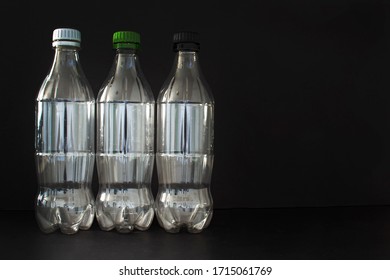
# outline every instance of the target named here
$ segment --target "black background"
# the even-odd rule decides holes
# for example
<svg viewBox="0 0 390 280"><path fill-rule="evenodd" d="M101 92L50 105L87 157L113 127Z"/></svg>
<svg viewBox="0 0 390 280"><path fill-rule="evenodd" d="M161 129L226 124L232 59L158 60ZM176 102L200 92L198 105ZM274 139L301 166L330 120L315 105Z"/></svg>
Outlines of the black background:
<svg viewBox="0 0 390 280"><path fill-rule="evenodd" d="M215 130L215 161L211 188L216 209L239 208L366 205L390 205L390 92L389 3L384 1L353 1L339 0L317 1L146 1L58 1L41 4L35 2L2 1L1 77L0 126L2 154L1 159L1 210L32 210L37 187L34 158L34 102L41 84L51 66L54 55L51 45L52 32L55 28L68 27L80 30L82 37L81 63L96 96L109 71L115 54L111 41L113 32L120 30L132 30L141 33L141 67L156 97L171 68L174 56L171 43L173 33L182 30L194 30L201 34L200 62L216 101ZM92 188L96 195L98 187L96 169ZM153 193L157 192L157 177L153 176Z"/></svg>

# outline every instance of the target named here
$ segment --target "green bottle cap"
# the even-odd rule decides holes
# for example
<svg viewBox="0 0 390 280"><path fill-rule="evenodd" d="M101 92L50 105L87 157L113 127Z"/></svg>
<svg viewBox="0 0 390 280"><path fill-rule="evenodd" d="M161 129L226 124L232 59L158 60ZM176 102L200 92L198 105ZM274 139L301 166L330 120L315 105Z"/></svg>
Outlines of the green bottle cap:
<svg viewBox="0 0 390 280"><path fill-rule="evenodd" d="M118 31L113 34L113 48L118 49L118 48L139 49L140 45L140 34L136 32L128 31Z"/></svg>

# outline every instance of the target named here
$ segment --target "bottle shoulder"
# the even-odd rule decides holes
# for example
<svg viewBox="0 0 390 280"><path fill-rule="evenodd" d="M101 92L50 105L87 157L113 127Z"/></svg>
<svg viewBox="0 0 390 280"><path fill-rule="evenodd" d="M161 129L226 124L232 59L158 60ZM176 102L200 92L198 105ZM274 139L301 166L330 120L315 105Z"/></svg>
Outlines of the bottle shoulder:
<svg viewBox="0 0 390 280"><path fill-rule="evenodd" d="M93 91L88 81L82 72L74 71L63 71L57 72L51 71L45 78L42 84L37 97L37 101L44 100L54 100L81 101L94 101Z"/></svg>
<svg viewBox="0 0 390 280"><path fill-rule="evenodd" d="M98 93L97 102L124 102L147 103L153 103L155 102L153 94L150 86L147 80L144 76L140 70L136 71L130 69L126 71L116 72L112 70L103 84L101 88Z"/></svg>
<svg viewBox="0 0 390 280"><path fill-rule="evenodd" d="M195 103L210 104L214 104L214 100L212 92L206 80L201 73L173 73L168 77L160 91L157 101L159 103L173 102L182 103Z"/></svg>

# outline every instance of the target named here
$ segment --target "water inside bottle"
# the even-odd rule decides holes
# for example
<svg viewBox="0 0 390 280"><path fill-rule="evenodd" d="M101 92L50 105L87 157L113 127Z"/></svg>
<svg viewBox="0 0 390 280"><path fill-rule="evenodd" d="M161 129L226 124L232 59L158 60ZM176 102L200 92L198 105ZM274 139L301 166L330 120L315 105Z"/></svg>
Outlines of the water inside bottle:
<svg viewBox="0 0 390 280"><path fill-rule="evenodd" d="M159 188L158 200L156 202L156 210L158 214L159 221L162 226L169 231L173 232L177 232L183 227L192 232L199 232L208 226L212 216L213 211L212 204L212 199L210 193L209 186L205 185L186 184L174 184L160 185Z"/></svg>
<svg viewBox="0 0 390 280"><path fill-rule="evenodd" d="M153 202L154 202L150 187L154 161L154 155L153 151L154 141L154 104L148 103L114 102L98 103L98 130L100 134L98 143L97 164L99 179L99 191L97 201L97 217L100 227L104 230L110 230L115 228L120 232L128 232L136 228L140 230L148 230L154 216Z"/></svg>
<svg viewBox="0 0 390 280"><path fill-rule="evenodd" d="M120 232L129 232L135 229L144 230L149 228L154 217L153 200L149 185L138 184L134 183L122 183L118 184L102 184L99 191L97 203L97 218L102 229L107 231L115 228Z"/></svg>
<svg viewBox="0 0 390 280"><path fill-rule="evenodd" d="M36 163L39 187L36 202L36 214L39 226L45 232L50 232L60 228L63 233L74 233L81 229L88 229L93 222L94 208L94 198L90 187L94 164L93 139L91 119L93 119L94 102L75 102L41 101L37 105L37 142Z"/></svg>
<svg viewBox="0 0 390 280"><path fill-rule="evenodd" d="M131 231L135 228L142 230L148 229L151 224L154 215L153 204L154 200L151 192L150 185L154 158L154 154L119 154L115 155L107 154L98 154L97 160L99 175L99 190L97 202L97 217L100 227L104 230L110 230L115 228L120 232L127 232Z"/></svg>
<svg viewBox="0 0 390 280"><path fill-rule="evenodd" d="M212 128L213 110L212 106L208 104L174 103L161 103L159 109L159 115L161 122L159 127L160 131L158 140L158 150L156 158L159 182L159 190L155 205L159 222L168 232L177 232L184 226L189 232L199 232L209 224L212 216L212 198L210 192L210 184L213 162L212 146L213 140Z"/></svg>

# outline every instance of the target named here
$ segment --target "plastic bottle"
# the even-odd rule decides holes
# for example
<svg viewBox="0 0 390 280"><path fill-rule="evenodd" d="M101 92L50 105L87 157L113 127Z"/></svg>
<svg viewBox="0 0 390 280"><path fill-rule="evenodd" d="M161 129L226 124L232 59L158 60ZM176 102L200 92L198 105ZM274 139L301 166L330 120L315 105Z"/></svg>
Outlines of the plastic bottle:
<svg viewBox="0 0 390 280"><path fill-rule="evenodd" d="M153 205L154 201L151 189L151 181L154 162L154 120L155 100L149 85L141 70L138 54L140 43L140 36L137 32L125 31L113 33L113 46L116 51L116 55L110 72L99 93L97 100L97 163L99 182L99 192L97 198L97 211L96 216L101 229L108 231L114 228L120 232L131 232L135 228L139 230L147 230L151 225L154 215Z"/></svg>
<svg viewBox="0 0 390 280"><path fill-rule="evenodd" d="M36 124L35 153L38 182L38 191L35 206L36 219L41 230L47 233L52 232L59 228L63 233L70 234L76 233L79 229L86 230L90 228L94 217L94 199L91 188L94 163L94 117L95 105L92 90L83 72L79 58L81 36L79 30L64 28L54 30L52 44L55 50L55 55L53 64L39 91L36 101Z"/></svg>
<svg viewBox="0 0 390 280"><path fill-rule="evenodd" d="M213 211L213 205L210 190L210 185L213 163L213 134L214 112L214 99L200 68L199 55L200 46L199 41L199 34L194 32L180 32L173 35L173 49L176 53L172 70L160 92L157 103L157 145L156 158L159 186L155 204L156 215L159 223L166 231L174 233L179 231L183 227L192 233L200 232L209 225Z"/></svg>

